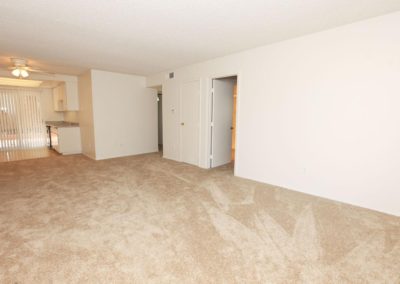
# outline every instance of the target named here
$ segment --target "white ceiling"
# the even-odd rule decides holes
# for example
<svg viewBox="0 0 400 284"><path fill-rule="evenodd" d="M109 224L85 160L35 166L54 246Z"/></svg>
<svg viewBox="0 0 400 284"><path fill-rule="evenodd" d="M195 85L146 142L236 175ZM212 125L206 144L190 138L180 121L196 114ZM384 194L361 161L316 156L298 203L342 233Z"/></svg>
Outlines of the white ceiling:
<svg viewBox="0 0 400 284"><path fill-rule="evenodd" d="M172 0L68 0L0 0L0 65L8 64L9 57L16 56L27 58L34 67L40 67L48 71L67 74L78 74L89 68L145 75L213 58L246 49L326 29L391 12L400 10L400 0Z"/></svg>

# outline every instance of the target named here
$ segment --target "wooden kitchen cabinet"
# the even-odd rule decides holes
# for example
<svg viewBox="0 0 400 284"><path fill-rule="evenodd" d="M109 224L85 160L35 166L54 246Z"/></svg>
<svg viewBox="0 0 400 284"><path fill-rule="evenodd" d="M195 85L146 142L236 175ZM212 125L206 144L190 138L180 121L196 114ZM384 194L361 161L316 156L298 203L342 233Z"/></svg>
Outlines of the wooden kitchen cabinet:
<svg viewBox="0 0 400 284"><path fill-rule="evenodd" d="M53 102L55 111L79 111L79 102L77 82L73 81L67 81L62 83L53 89Z"/></svg>

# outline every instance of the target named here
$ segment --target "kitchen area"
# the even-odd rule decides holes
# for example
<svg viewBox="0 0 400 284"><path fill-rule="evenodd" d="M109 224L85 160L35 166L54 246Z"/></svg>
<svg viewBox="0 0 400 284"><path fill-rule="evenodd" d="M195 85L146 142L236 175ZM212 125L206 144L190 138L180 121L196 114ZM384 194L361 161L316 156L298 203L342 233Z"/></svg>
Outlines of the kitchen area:
<svg viewBox="0 0 400 284"><path fill-rule="evenodd" d="M52 103L53 110L57 115L57 120L47 120L45 121L47 132L47 146L58 153L63 155L78 154L82 152L81 143L81 138L78 113L79 107L79 100L77 83L74 79L73 81L67 81L59 83L56 87L52 88Z"/></svg>
<svg viewBox="0 0 400 284"><path fill-rule="evenodd" d="M77 154L82 153L80 128L79 123L79 106L78 81L76 76L64 75L53 75L45 80L17 79L5 77L0 77L0 162L12 161L61 155Z"/></svg>
<svg viewBox="0 0 400 284"><path fill-rule="evenodd" d="M60 154L64 155L73 154L77 154L81 153L80 130L79 123L63 121L46 121L47 135L47 146Z"/></svg>

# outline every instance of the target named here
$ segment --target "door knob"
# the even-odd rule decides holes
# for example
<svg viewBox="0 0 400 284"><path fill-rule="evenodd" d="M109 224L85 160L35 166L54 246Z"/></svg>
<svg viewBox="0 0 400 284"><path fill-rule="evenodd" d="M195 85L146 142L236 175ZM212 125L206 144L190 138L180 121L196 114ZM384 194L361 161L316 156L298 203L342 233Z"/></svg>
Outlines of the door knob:
<svg viewBox="0 0 400 284"><path fill-rule="evenodd" d="M181 122L181 125L184 126L184 122Z"/></svg>

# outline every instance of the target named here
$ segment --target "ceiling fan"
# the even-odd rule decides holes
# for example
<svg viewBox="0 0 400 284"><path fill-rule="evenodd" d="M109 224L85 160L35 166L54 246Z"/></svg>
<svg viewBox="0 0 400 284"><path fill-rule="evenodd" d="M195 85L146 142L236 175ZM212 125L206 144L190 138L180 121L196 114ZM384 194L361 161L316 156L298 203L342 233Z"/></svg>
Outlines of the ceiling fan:
<svg viewBox="0 0 400 284"><path fill-rule="evenodd" d="M26 78L30 75L30 72L34 73L38 73L51 74L51 73L43 71L39 69L32 68L32 67L28 65L28 61L26 59L16 58L10 58L10 60L12 64L12 66L8 67L8 70L11 70L11 74L16 77L21 79Z"/></svg>

